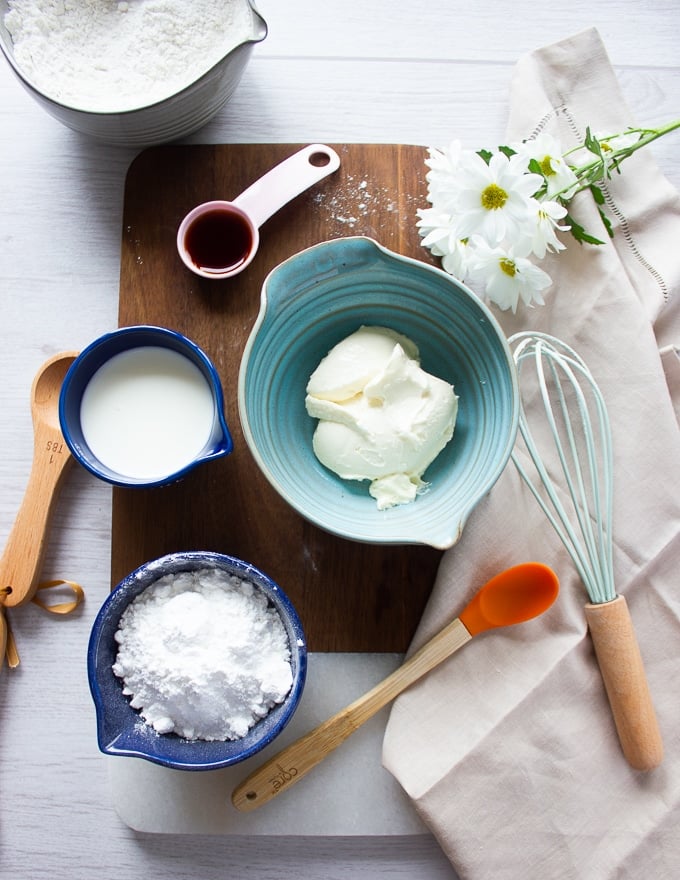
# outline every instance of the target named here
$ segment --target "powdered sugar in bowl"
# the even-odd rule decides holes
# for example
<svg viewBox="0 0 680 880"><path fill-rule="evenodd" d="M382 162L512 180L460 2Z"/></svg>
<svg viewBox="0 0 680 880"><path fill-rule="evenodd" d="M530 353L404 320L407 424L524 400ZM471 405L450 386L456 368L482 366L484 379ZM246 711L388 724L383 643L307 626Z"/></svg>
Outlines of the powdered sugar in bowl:
<svg viewBox="0 0 680 880"><path fill-rule="evenodd" d="M92 629L88 652L88 678L96 709L98 746L105 754L140 757L174 769L205 770L230 766L251 756L273 741L288 723L300 702L306 675L306 643L300 619L283 590L259 569L236 558L216 553L195 551L168 555L147 563L128 575L112 592L100 609Z"/></svg>

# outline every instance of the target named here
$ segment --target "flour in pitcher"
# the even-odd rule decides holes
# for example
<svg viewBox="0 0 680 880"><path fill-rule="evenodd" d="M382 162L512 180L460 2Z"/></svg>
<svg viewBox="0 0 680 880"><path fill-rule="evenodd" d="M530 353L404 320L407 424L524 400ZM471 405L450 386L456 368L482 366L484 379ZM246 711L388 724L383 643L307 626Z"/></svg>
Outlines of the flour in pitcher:
<svg viewBox="0 0 680 880"><path fill-rule="evenodd" d="M209 70L231 50L249 38L252 26L252 12L247 0L113 0L8 0L4 23L11 36L16 63L29 81L54 100L76 108L97 112L118 112L152 104L180 91Z"/></svg>

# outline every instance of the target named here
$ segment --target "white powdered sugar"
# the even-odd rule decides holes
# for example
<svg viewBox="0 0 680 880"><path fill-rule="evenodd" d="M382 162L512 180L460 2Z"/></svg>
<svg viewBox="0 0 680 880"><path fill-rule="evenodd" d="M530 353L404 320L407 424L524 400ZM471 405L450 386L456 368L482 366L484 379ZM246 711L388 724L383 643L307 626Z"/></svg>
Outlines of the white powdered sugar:
<svg viewBox="0 0 680 880"><path fill-rule="evenodd" d="M123 682L123 692L131 697L131 707L139 709L143 720L161 734L172 732L187 739L213 741L239 739L275 705L283 702L293 683L288 637L279 613L253 584L218 569L201 570L164 576L143 591L124 611L116 635L118 653L112 670Z"/></svg>
<svg viewBox="0 0 680 880"><path fill-rule="evenodd" d="M81 109L99 112L118 112L155 103L187 86L216 64L224 55L248 38L251 32L252 12L246 0L76 0L9 0L4 22L12 38L15 59L25 76L43 92L59 102Z"/></svg>

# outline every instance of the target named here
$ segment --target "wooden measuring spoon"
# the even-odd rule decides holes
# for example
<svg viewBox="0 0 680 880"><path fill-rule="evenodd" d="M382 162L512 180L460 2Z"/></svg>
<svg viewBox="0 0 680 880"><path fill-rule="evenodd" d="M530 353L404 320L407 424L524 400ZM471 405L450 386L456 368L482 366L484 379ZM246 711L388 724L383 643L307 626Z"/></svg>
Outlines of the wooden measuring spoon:
<svg viewBox="0 0 680 880"><path fill-rule="evenodd" d="M33 462L24 497L0 561L0 591L2 598L1 606L14 607L31 600L37 589L44 553L46 548L48 528L62 478L72 458L61 432L58 414L59 397L62 383L68 369L78 355L74 351L56 355L44 363L33 381L31 392L31 408L34 436ZM6 622L1 620L0 642L6 639Z"/></svg>
<svg viewBox="0 0 680 880"><path fill-rule="evenodd" d="M524 622L541 614L553 603L558 593L558 579L552 569L540 563L531 562L515 566L495 576L480 589L461 614L415 653L400 667L364 695L300 738L263 764L233 790L232 804L242 812L252 811L296 783L344 741L359 727L404 690L453 654L474 636L486 630Z"/></svg>

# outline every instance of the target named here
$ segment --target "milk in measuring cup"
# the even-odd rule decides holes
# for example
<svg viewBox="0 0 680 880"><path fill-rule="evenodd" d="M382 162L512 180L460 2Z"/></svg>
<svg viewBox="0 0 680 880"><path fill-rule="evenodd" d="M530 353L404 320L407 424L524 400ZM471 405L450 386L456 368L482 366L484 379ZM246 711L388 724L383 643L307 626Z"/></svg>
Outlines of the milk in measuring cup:
<svg viewBox="0 0 680 880"><path fill-rule="evenodd" d="M119 474L136 479L152 480L176 473L186 467L203 451L212 434L215 416L214 400L210 385L198 367L182 354L166 348L154 346L141 346L117 354L101 366L94 374L86 387L82 397L80 417L83 436L91 451L103 465Z"/></svg>

